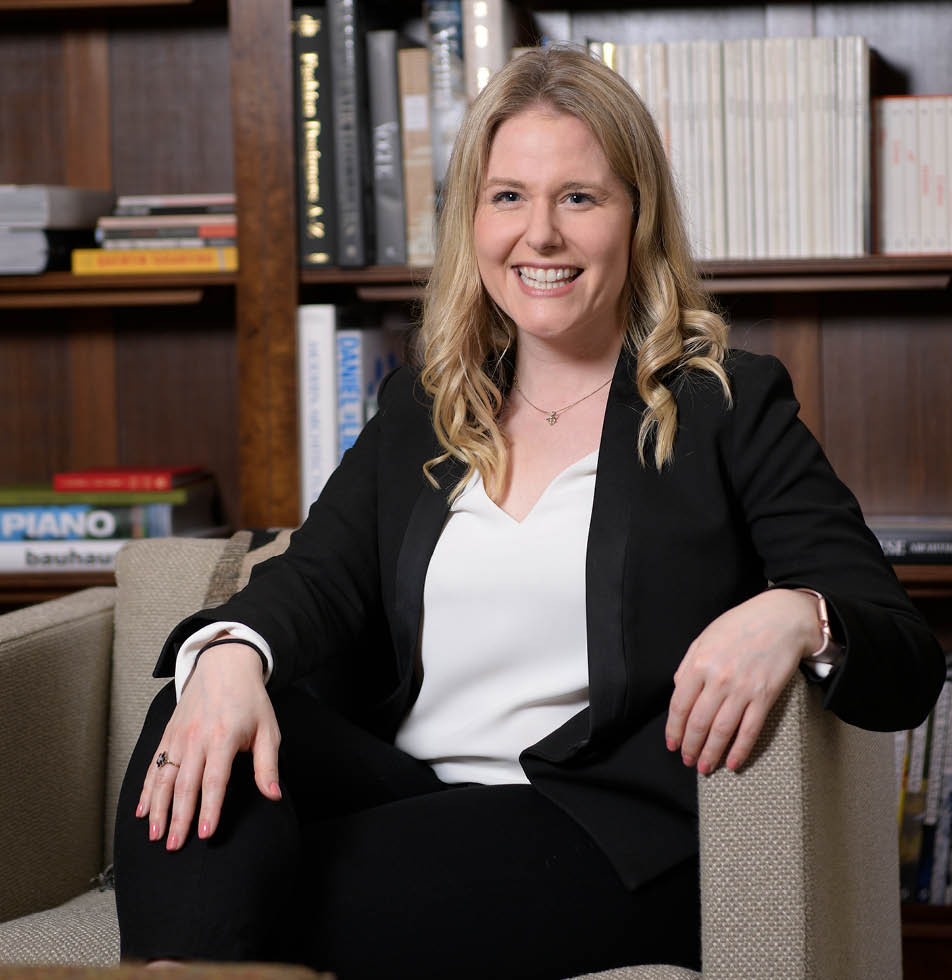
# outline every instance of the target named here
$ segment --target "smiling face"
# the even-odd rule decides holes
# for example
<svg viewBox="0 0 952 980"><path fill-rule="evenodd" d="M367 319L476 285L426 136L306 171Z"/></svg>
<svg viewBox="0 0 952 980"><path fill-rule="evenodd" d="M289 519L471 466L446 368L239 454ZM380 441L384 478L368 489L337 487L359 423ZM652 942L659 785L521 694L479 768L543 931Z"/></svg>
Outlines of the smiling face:
<svg viewBox="0 0 952 980"><path fill-rule="evenodd" d="M572 115L536 107L513 116L499 126L492 143L474 220L475 253L482 282L494 301L513 320L520 333L567 349L590 350L619 343L624 327L623 297L628 272L633 220L632 200L624 184L612 171L602 149L586 124Z"/></svg>

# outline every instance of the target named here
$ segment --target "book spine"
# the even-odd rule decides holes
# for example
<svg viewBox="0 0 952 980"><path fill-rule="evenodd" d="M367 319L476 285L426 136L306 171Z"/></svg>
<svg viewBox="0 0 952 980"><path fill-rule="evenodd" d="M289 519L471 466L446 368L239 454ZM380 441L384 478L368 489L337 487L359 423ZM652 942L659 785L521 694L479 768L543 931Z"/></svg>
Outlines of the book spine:
<svg viewBox="0 0 952 980"><path fill-rule="evenodd" d="M925 903L930 902L935 854L935 848L942 784L942 776L945 760L946 735L949 725L950 701L952 697L952 684L947 680L933 710L934 718L931 736L923 825L923 834L915 901Z"/></svg>
<svg viewBox="0 0 952 980"><path fill-rule="evenodd" d="M918 98L917 103L918 124L917 129L917 151L919 178L920 252L931 253L935 251L935 234L936 216L932 201L934 176L934 154L931 98Z"/></svg>
<svg viewBox="0 0 952 980"><path fill-rule="evenodd" d="M764 41L765 131L765 148L767 179L766 196L767 218L767 255L774 258L786 255L788 232L786 225L785 158L783 47L783 38L769 38Z"/></svg>
<svg viewBox="0 0 952 980"><path fill-rule="evenodd" d="M54 474L52 488L57 492L108 491L168 491L172 489L172 475L167 472L157 471L153 473L146 472L98 474Z"/></svg>
<svg viewBox="0 0 952 980"><path fill-rule="evenodd" d="M710 156L708 164L711 174L712 214L711 245L713 258L727 258L727 240L724 123L723 62L722 42L710 41L709 68Z"/></svg>
<svg viewBox="0 0 952 980"><path fill-rule="evenodd" d="M376 392L381 380L397 363L385 329L369 328L341 329L336 333L337 355L337 438L338 460L355 443L365 423L376 409Z"/></svg>
<svg viewBox="0 0 952 980"><path fill-rule="evenodd" d="M910 737L910 750L899 845L900 875L900 893L902 901L911 901L915 893L922 839L922 826L925 806L926 778L928 770L928 743L933 716L931 712L929 718L914 730Z"/></svg>
<svg viewBox="0 0 952 980"><path fill-rule="evenodd" d="M949 115L949 108L952 103L952 97L936 97L932 102L932 113L933 145L935 166L933 184L933 195L931 203L936 215L935 228L935 244L937 252L944 253L949 251L952 238L947 205L949 165L949 135L947 131Z"/></svg>
<svg viewBox="0 0 952 980"><path fill-rule="evenodd" d="M904 177L903 114L903 98L886 98L881 100L886 146L886 160L884 172L881 176L883 199L884 250L892 255L905 251L905 222L903 185Z"/></svg>
<svg viewBox="0 0 952 980"><path fill-rule="evenodd" d="M237 240L236 236L224 237L192 238L188 237L176 238L133 238L111 239L102 242L101 247L106 250L153 249L182 249L232 247L236 246Z"/></svg>
<svg viewBox="0 0 952 980"><path fill-rule="evenodd" d="M142 506L116 507L103 507L87 504L70 504L59 506L0 506L0 541L75 540L95 540L147 536L148 531Z"/></svg>
<svg viewBox="0 0 952 980"><path fill-rule="evenodd" d="M158 240L188 237L235 237L238 225L233 221L229 222L211 222L199 224L187 224L153 227L146 225L136 225L124 227L108 227L100 226L96 231L96 240L102 242L113 240L150 238Z"/></svg>
<svg viewBox="0 0 952 980"><path fill-rule="evenodd" d="M507 0L463 0L462 7L463 35L463 57L467 98L471 102L485 86L491 76L508 62L515 39L515 23L512 7Z"/></svg>
<svg viewBox="0 0 952 980"><path fill-rule="evenodd" d="M339 265L347 267L365 266L370 263L372 254L369 216L372 205L372 185L369 148L369 129L366 116L366 92L365 43L360 30L359 6L356 0L329 0L328 11L334 135L335 180L337 192L338 214L337 236Z"/></svg>
<svg viewBox="0 0 952 980"><path fill-rule="evenodd" d="M946 734L943 749L943 762L939 795L932 873L929 886L929 903L937 905L947 904L946 893L948 885L952 880L948 878L948 873L952 840L952 717L946 727ZM946 688L952 682L947 679Z"/></svg>
<svg viewBox="0 0 952 980"><path fill-rule="evenodd" d="M0 572L77 572L92 571L109 572L115 570L116 555L127 539L111 539L107 540L58 542L0 542Z"/></svg>
<svg viewBox="0 0 952 980"><path fill-rule="evenodd" d="M817 198L815 188L812 183L812 162L815 136L812 125L812 97L810 47L810 38L798 38L794 40L796 45L797 81L796 107L797 111L797 164L794 172L797 176L798 230L798 253L802 258L815 255L814 211L817 206Z"/></svg>
<svg viewBox="0 0 952 980"><path fill-rule="evenodd" d="M648 107L654 119L665 151L670 161L671 157L670 98L669 86L667 45L663 42L648 42L646 48L646 74L648 87L647 100Z"/></svg>
<svg viewBox="0 0 952 980"><path fill-rule="evenodd" d="M397 63L398 36L396 31L380 30L366 33L370 119L372 130L374 207L376 258L378 264L405 265L407 261L406 230Z"/></svg>
<svg viewBox="0 0 952 980"><path fill-rule="evenodd" d="M765 71L764 39L755 38L749 41L751 70L750 82L751 128L752 211L752 257L763 258L769 254L767 238L768 234L766 136Z"/></svg>
<svg viewBox="0 0 952 980"><path fill-rule="evenodd" d="M297 8L292 25L292 54L294 66L294 85L299 264L303 269L336 264L337 257L333 139L334 124L331 102L332 88L328 39L329 31L326 7Z"/></svg>
<svg viewBox="0 0 952 980"><path fill-rule="evenodd" d="M435 239L435 209L429 90L429 53L425 47L401 49L398 53L398 68L401 103L402 139L406 218L407 264L414 267L431 265L434 259Z"/></svg>
<svg viewBox="0 0 952 980"><path fill-rule="evenodd" d="M77 249L72 252L72 272L77 275L98 274L122 274L236 271L238 265L237 248L227 246L181 249L132 249L116 250L94 249Z"/></svg>
<svg viewBox="0 0 952 980"><path fill-rule="evenodd" d="M314 304L299 307L297 316L298 386L301 521L305 519L311 504L317 499L337 461L336 389L337 357L335 335L337 314L334 305Z"/></svg>
<svg viewBox="0 0 952 980"><path fill-rule="evenodd" d="M873 208L872 197L873 193L872 178L873 154L871 104L871 54L867 39L857 36L854 40L854 62L856 74L856 99L855 106L856 116L855 135L858 178L856 213L854 217L856 250L854 254L867 254L873 251Z"/></svg>
<svg viewBox="0 0 952 980"><path fill-rule="evenodd" d="M900 100L901 116L902 163L901 168L903 217L904 231L901 251L907 253L918 253L921 249L921 232L918 147L918 115L917 98L907 97Z"/></svg>
<svg viewBox="0 0 952 980"><path fill-rule="evenodd" d="M439 208L440 188L444 179L455 139L467 107L466 86L463 56L463 35L462 8L460 0L428 0L425 6L430 55L431 129L433 152L433 168L437 206Z"/></svg>

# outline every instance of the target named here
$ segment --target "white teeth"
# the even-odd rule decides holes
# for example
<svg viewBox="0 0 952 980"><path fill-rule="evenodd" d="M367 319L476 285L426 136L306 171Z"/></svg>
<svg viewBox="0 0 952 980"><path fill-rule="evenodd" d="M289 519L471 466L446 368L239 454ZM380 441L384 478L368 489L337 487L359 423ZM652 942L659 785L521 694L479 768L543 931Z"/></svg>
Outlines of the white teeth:
<svg viewBox="0 0 952 980"><path fill-rule="evenodd" d="M579 272L578 268L570 267L541 269L530 267L519 267L518 271L522 281L533 288L542 289L552 289L561 284L565 280L575 277Z"/></svg>

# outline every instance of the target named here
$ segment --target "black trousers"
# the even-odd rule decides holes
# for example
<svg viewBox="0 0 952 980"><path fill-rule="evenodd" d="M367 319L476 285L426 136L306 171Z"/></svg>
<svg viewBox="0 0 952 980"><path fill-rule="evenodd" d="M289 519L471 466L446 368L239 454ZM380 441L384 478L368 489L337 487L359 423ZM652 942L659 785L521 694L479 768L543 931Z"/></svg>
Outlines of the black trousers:
<svg viewBox="0 0 952 980"><path fill-rule="evenodd" d="M133 816L142 782L175 703L171 683L154 700L121 789L114 856L123 959L165 958L301 962L335 972L341 980L368 978L513 978L543 980L638 963L669 963L700 968L698 866L690 860L632 893L623 886L603 854L575 822L528 785L446 785L426 765L346 721L301 692L291 691L274 699L282 737L279 765L283 800L277 803L262 798L253 781L249 755L236 758L218 830L209 841L199 840L194 827L180 852L148 840L147 822Z"/></svg>

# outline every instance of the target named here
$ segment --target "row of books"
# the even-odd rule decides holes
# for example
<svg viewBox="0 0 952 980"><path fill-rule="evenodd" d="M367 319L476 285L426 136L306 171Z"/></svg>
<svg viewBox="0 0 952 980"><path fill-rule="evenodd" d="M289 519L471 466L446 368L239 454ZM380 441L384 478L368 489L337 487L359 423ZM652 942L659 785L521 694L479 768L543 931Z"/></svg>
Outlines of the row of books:
<svg viewBox="0 0 952 980"><path fill-rule="evenodd" d="M386 265L429 266L433 261L435 209L452 146L468 103L511 55L515 42L529 36L527 23L506 0L427 0L421 4L422 30L408 33L372 28L373 5L364 0L331 0L324 6L298 7L292 24L296 131L300 256L302 267Z"/></svg>
<svg viewBox="0 0 952 980"><path fill-rule="evenodd" d="M867 523L877 538L885 556L894 564L935 564L952 563L952 515L872 515L867 518Z"/></svg>
<svg viewBox="0 0 952 980"><path fill-rule="evenodd" d="M329 304L312 304L299 307L297 317L298 373L298 396L301 520L305 518L309 508L346 451L353 445L365 423L376 412L376 394L381 381L401 360L406 324L394 314L365 307L340 307Z"/></svg>
<svg viewBox="0 0 952 980"><path fill-rule="evenodd" d="M589 51L619 72L642 97L653 116L669 156L679 187L695 254L703 259L856 256L871 251L871 184L870 139L871 50L865 38L857 36L789 37L616 44L590 40Z"/></svg>
<svg viewBox="0 0 952 980"><path fill-rule="evenodd" d="M948 253L952 244L952 202L949 197L949 176L952 171L952 95L939 96L899 96L876 99L873 103L875 160L878 222L876 233L876 251L894 254Z"/></svg>
<svg viewBox="0 0 952 980"><path fill-rule="evenodd" d="M899 805L900 892L903 901L936 905L952 905L952 751L952 680L947 680L934 709L926 721L915 730L896 733L897 790Z"/></svg>
<svg viewBox="0 0 952 980"><path fill-rule="evenodd" d="M171 468L118 468L56 474L52 484L0 486L0 572L112 571L117 553L131 539L180 535L210 537L228 533L223 523L217 486L213 476L199 466Z"/></svg>

